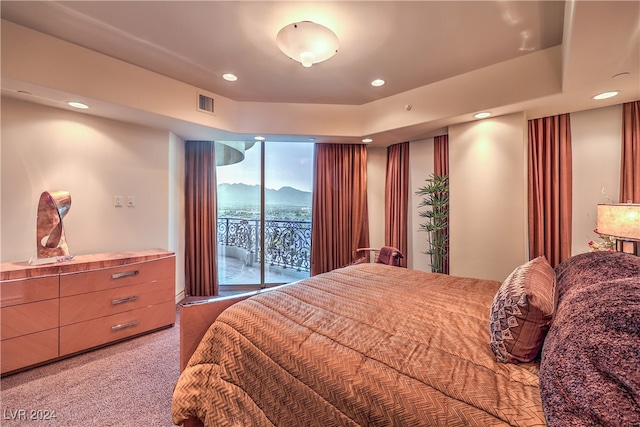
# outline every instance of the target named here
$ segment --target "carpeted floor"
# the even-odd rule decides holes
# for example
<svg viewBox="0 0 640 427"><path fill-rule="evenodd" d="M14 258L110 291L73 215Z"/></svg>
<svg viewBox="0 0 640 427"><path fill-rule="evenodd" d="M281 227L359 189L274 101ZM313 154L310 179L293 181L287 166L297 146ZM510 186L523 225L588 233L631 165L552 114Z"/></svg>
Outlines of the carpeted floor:
<svg viewBox="0 0 640 427"><path fill-rule="evenodd" d="M1 399L0 425L9 427L30 425L72 427L134 426L156 427L173 426L170 411L172 393L179 374L179 317L176 315L176 326L167 329L7 377L0 379ZM56 415L54 420L30 420L31 415L38 417Z"/></svg>

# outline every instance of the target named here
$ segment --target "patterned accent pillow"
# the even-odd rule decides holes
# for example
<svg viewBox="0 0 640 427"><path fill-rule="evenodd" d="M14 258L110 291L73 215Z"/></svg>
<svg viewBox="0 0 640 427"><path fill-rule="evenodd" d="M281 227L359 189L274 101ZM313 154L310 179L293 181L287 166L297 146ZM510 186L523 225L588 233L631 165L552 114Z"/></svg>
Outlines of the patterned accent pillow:
<svg viewBox="0 0 640 427"><path fill-rule="evenodd" d="M530 362L538 356L555 311L557 297L556 276L554 270L543 255L516 268L503 283L494 298L490 313L490 327L491 347L498 361L507 363Z"/></svg>

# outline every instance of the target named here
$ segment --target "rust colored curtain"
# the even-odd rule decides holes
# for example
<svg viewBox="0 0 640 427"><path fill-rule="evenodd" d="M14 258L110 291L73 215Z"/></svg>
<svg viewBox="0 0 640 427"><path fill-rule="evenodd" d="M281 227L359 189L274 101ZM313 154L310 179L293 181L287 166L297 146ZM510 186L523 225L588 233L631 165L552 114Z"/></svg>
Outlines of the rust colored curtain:
<svg viewBox="0 0 640 427"><path fill-rule="evenodd" d="M192 296L209 296L218 295L216 236L217 229L216 180L215 142L210 141L187 141L185 149L186 166L185 179L185 226L186 230L185 255L185 272L186 294Z"/></svg>
<svg viewBox="0 0 640 427"><path fill-rule="evenodd" d="M385 245L397 248L405 256L400 261L400 266L406 266L406 259L408 247L407 236L407 226L409 183L409 142L391 145L387 149L387 164L385 186Z"/></svg>
<svg viewBox="0 0 640 427"><path fill-rule="evenodd" d="M449 152L448 135L434 136L434 174L440 176L447 176L449 173ZM443 273L449 274L450 270L449 241L449 227L445 230L446 242L446 256L444 262L444 266ZM449 222L447 218L447 225Z"/></svg>
<svg viewBox="0 0 640 427"><path fill-rule="evenodd" d="M448 135L443 135L434 137L434 175L444 176L449 174L449 152Z"/></svg>
<svg viewBox="0 0 640 427"><path fill-rule="evenodd" d="M640 203L640 100L623 104L623 127L622 150L621 175L620 202L625 203L629 201L633 203Z"/></svg>
<svg viewBox="0 0 640 427"><path fill-rule="evenodd" d="M569 113L557 116L536 119L528 121L528 198L529 254L530 260L543 254L554 268L562 261L571 256L572 176L571 134Z"/></svg>
<svg viewBox="0 0 640 427"><path fill-rule="evenodd" d="M311 275L315 275L345 266L356 258L356 248L369 247L367 195L367 155L366 146L345 144L315 144L314 182L312 214Z"/></svg>

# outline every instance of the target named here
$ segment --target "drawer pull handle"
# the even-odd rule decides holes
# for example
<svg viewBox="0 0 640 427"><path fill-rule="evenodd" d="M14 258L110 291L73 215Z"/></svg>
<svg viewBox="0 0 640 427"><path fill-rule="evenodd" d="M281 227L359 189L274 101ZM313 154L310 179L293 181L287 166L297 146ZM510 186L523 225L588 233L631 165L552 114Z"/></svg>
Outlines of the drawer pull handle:
<svg viewBox="0 0 640 427"><path fill-rule="evenodd" d="M117 273L112 274L112 279L117 279L132 276L138 275L140 271L136 270L132 270L134 271L130 271Z"/></svg>
<svg viewBox="0 0 640 427"><path fill-rule="evenodd" d="M126 298L115 299L111 301L112 305L116 305L128 302L134 301L138 299L138 296L137 296L133 295L135 296L124 297Z"/></svg>
<svg viewBox="0 0 640 427"><path fill-rule="evenodd" d="M139 321L136 320L136 321L129 322L112 326L111 328L112 332L114 332L123 329L136 326L139 324Z"/></svg>

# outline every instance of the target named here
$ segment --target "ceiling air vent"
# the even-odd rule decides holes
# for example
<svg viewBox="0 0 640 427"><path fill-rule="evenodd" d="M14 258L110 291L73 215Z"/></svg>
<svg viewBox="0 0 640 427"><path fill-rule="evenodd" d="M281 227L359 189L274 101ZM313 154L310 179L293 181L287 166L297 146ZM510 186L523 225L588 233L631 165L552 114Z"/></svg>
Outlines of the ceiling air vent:
<svg viewBox="0 0 640 427"><path fill-rule="evenodd" d="M205 95L202 94L198 94L198 110L209 113L214 113L214 99Z"/></svg>

